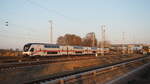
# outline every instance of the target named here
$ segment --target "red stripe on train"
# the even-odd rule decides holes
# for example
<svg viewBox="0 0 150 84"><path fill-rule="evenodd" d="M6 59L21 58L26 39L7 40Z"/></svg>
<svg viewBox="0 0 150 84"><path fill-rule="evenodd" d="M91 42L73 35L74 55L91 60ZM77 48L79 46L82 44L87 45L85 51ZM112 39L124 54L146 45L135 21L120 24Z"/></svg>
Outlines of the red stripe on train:
<svg viewBox="0 0 150 84"><path fill-rule="evenodd" d="M91 52L95 50L37 50L39 51L35 51L34 53L39 52L81 52L85 51L86 52ZM100 52L100 51L99 50L99 52Z"/></svg>

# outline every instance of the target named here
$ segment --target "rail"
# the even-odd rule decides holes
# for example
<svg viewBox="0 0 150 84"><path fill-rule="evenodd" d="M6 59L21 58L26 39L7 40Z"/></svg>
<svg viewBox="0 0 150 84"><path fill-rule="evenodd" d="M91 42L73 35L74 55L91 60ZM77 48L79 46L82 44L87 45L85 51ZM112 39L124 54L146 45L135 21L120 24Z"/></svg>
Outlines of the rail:
<svg viewBox="0 0 150 84"><path fill-rule="evenodd" d="M4 63L0 64L0 71L2 68L2 70L6 69L15 68L19 68L28 67L36 65L37 66L38 65L51 63L62 62L70 61L79 60L85 60L90 58L91 59L97 59L94 57L83 57L81 58L72 58L58 59L49 59L45 60L37 59L30 61L26 61L18 60L18 62Z"/></svg>

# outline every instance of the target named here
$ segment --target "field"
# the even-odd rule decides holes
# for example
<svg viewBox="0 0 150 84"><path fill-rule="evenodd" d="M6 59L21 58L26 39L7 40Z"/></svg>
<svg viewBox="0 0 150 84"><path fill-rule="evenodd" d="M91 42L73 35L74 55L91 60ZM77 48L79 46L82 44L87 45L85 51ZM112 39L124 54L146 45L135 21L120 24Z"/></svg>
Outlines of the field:
<svg viewBox="0 0 150 84"><path fill-rule="evenodd" d="M21 56L22 55L22 51L9 49L0 49L0 56Z"/></svg>

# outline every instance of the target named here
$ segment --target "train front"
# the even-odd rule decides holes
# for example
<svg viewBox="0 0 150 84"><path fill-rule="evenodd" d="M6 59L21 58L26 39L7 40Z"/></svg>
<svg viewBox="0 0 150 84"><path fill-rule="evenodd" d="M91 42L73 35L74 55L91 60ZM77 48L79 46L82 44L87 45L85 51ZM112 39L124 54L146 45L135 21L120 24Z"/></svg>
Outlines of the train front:
<svg viewBox="0 0 150 84"><path fill-rule="evenodd" d="M31 44L26 44L25 46L24 44L23 51L23 55L26 56L30 56L31 54L31 52L29 51Z"/></svg>

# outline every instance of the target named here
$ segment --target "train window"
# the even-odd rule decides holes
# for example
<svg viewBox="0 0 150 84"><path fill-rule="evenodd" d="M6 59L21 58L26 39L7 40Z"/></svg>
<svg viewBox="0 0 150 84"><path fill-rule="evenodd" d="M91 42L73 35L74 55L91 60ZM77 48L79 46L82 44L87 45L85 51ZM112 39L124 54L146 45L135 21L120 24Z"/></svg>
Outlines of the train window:
<svg viewBox="0 0 150 84"><path fill-rule="evenodd" d="M25 45L23 50L26 52L27 51L28 51L31 45L32 44L27 44L29 45Z"/></svg>
<svg viewBox="0 0 150 84"><path fill-rule="evenodd" d="M31 48L30 51L33 52L34 50L34 48Z"/></svg>
<svg viewBox="0 0 150 84"><path fill-rule="evenodd" d="M90 48L96 50L98 48L95 47Z"/></svg>
<svg viewBox="0 0 150 84"><path fill-rule="evenodd" d="M83 49L83 47L79 46L74 46L74 49Z"/></svg>
<svg viewBox="0 0 150 84"><path fill-rule="evenodd" d="M82 52L81 51L77 51L74 53L78 54L82 54Z"/></svg>
<svg viewBox="0 0 150 84"><path fill-rule="evenodd" d="M57 45L44 45L45 48L59 48L59 46Z"/></svg>
<svg viewBox="0 0 150 84"><path fill-rule="evenodd" d="M47 54L57 54L59 52L47 52Z"/></svg>
<svg viewBox="0 0 150 84"><path fill-rule="evenodd" d="M96 53L96 51L91 52L94 53Z"/></svg>

